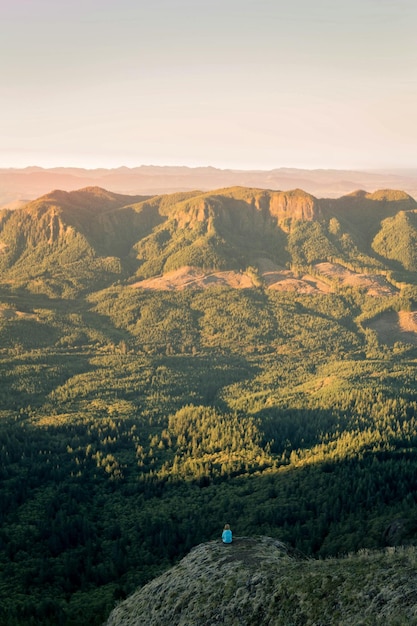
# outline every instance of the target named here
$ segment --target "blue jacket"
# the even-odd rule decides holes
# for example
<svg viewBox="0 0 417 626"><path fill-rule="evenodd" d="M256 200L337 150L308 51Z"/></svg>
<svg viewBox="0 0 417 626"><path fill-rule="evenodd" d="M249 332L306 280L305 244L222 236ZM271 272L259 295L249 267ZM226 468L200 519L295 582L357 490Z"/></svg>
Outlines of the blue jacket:
<svg viewBox="0 0 417 626"><path fill-rule="evenodd" d="M222 541L227 544L232 543L232 531L229 529L227 529L223 531L222 536Z"/></svg>

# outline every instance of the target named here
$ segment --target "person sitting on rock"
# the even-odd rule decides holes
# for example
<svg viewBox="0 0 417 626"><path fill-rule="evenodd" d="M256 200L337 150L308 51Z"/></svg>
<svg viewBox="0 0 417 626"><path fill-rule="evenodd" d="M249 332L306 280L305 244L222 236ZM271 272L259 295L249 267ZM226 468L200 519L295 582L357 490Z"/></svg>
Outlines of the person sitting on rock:
<svg viewBox="0 0 417 626"><path fill-rule="evenodd" d="M226 524L222 533L222 539L223 543L228 544L232 543L232 532L229 524Z"/></svg>

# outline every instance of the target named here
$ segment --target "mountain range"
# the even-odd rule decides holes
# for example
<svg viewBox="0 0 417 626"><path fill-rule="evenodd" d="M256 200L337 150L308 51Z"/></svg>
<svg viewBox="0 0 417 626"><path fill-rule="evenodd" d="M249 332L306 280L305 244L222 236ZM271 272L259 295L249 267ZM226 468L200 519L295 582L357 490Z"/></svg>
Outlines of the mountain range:
<svg viewBox="0 0 417 626"><path fill-rule="evenodd" d="M118 194L95 186L72 192L54 191L15 210L3 209L0 213L0 268L5 282L50 295L75 294L122 280L134 286L150 289L180 289L220 283L243 287L264 285L275 289L326 292L337 283L349 284L373 293L391 295L398 290L398 284L407 280L407 273L417 271L417 202L404 191L382 190L371 193L360 191L335 199L319 199L299 189L286 192L236 187L207 192L196 191L152 196L133 196Z"/></svg>
<svg viewBox="0 0 417 626"><path fill-rule="evenodd" d="M287 189L301 188L318 197L338 197L362 188L372 191L383 188L403 189L413 197L417 198L417 169L387 171L383 170L362 171L348 170L280 168L269 170L237 170L208 167L162 166L143 165L134 168L122 167L111 169L88 169L69 167L60 167L47 169L39 167L30 167L18 169L8 168L0 169L0 207L15 208L23 203L45 194L52 189L72 191L88 186L98 186L124 194L144 194L151 195L199 189L206 191L219 188L237 186L256 187L266 189Z"/></svg>

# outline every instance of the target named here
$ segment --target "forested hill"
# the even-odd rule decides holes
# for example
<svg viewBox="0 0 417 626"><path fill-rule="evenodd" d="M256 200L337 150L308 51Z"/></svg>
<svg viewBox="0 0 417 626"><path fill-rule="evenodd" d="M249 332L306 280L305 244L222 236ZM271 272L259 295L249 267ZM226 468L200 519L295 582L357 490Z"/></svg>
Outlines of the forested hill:
<svg viewBox="0 0 417 626"><path fill-rule="evenodd" d="M208 193L190 192L143 198L117 195L95 187L73 192L55 191L15 211L5 210L0 214L0 268L4 281L49 295L71 296L125 279L132 283L166 274L184 267L193 267L206 271L245 271L249 268L253 284L258 284L267 270L291 269L295 274L308 268L321 277L329 278L329 268L320 269L319 264L325 262L341 265L350 270L382 275L390 272L394 280L402 281L404 272L417 270L417 203L405 193L396 191L358 192L339 199L319 200L300 190L285 192L243 188L224 189ZM274 282L270 274L266 282ZM335 274L330 267L330 278Z"/></svg>
<svg viewBox="0 0 417 626"><path fill-rule="evenodd" d="M312 559L304 571L305 593L299 601L318 614L327 594L336 589L341 603L350 594L352 578L327 561L314 561L370 549L393 549L393 568L403 564L413 573L412 547L417 541L417 245L417 205L402 191L359 192L337 199L320 200L300 190L285 192L238 188L147 197L119 195L95 187L73 192L55 191L19 209L0 213L0 624L7 626L100 626L117 603L180 561L193 547L217 539L225 522L231 523L237 537L267 536ZM396 608L395 590L389 585L361 601ZM298 577L289 581L281 604L289 607L297 596ZM367 563L352 561L352 570L365 575ZM396 554L401 545L411 550Z"/></svg>

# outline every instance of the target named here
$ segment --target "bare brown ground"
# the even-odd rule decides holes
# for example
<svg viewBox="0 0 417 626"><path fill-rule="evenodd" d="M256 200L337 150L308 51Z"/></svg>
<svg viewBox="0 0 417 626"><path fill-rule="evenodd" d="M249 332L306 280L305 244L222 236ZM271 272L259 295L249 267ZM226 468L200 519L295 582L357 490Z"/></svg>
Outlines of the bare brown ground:
<svg viewBox="0 0 417 626"><path fill-rule="evenodd" d="M135 283L133 287L151 290L166 290L203 289L213 286L226 286L238 289L252 288L257 285L250 273L234 271L219 271L207 273L197 268L185 267L160 276ZM264 284L270 289L285 291L296 291L300 293L314 293L330 291L330 286L312 277L304 276L300 279L296 278L290 270L281 270L272 270L261 273Z"/></svg>
<svg viewBox="0 0 417 626"><path fill-rule="evenodd" d="M281 271L272 271L263 273L262 277L268 288L280 291L296 291L299 293L311 294L318 293L327 293L331 291L330 285L316 277L305 274L297 278L290 270L283 270Z"/></svg>
<svg viewBox="0 0 417 626"><path fill-rule="evenodd" d="M326 262L327 263L320 263L315 266L315 270L325 278L333 282L336 282L342 286L350 286L364 289L368 295L382 297L395 295L398 291L395 287L390 284L384 277L376 274L366 274L354 272L340 265Z"/></svg>
<svg viewBox="0 0 417 626"><path fill-rule="evenodd" d="M355 273L338 264L324 263L316 264L315 269L318 274L314 276L306 274L299 275L287 269L278 266L266 259L260 259L258 264L260 269L260 275L264 284L270 289L282 291L294 291L307 294L324 293L332 292L336 285L354 286L364 289L369 295L383 297L395 294L397 290L382 276ZM152 290L166 290L203 289L213 286L223 285L238 289L256 287L256 281L250 272L226 271L220 271L206 272L198 268L187 266L154 278L146 279L135 283L133 287Z"/></svg>
<svg viewBox="0 0 417 626"><path fill-rule="evenodd" d="M392 311L387 311L374 320L367 323L367 327L373 329L377 333L380 340L389 345L392 345L396 342L409 343L417 346L417 312L400 311L399 313Z"/></svg>
<svg viewBox="0 0 417 626"><path fill-rule="evenodd" d="M238 289L246 288L250 288L254 286L254 281L247 273L232 271L205 272L198 268L188 267L184 267L179 269L157 277L140 281L131 286L151 290L162 290L166 291L190 289L203 289L212 286L219 286L223 285Z"/></svg>

